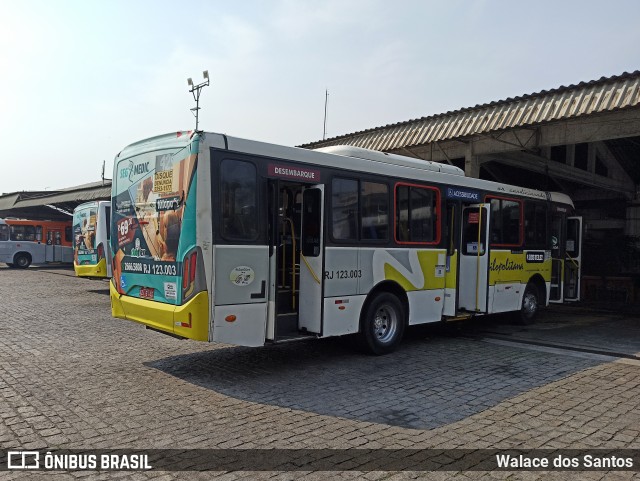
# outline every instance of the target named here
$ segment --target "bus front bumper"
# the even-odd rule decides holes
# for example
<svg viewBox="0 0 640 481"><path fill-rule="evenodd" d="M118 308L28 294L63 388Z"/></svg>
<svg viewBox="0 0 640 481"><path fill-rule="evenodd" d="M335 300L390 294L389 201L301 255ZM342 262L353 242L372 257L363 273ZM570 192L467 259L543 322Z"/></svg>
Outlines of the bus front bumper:
<svg viewBox="0 0 640 481"><path fill-rule="evenodd" d="M112 314L113 317L125 319L137 322L154 329L185 338L202 341L209 341L209 303L207 291L201 291L183 305L178 306L119 294L115 288L113 282L109 282Z"/></svg>
<svg viewBox="0 0 640 481"><path fill-rule="evenodd" d="M82 265L74 264L74 269L77 277L85 277L104 278L108 277L106 259L102 259L96 264Z"/></svg>

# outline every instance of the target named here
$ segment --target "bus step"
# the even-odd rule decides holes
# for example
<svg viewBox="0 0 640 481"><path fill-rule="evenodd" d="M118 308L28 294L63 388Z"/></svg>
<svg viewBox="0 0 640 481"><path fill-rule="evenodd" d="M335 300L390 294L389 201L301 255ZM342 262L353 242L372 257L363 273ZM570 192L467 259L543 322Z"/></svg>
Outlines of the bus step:
<svg viewBox="0 0 640 481"><path fill-rule="evenodd" d="M292 335L288 336L278 336L274 342L275 343L284 343L312 339L316 339L318 335L310 335L305 333L305 334Z"/></svg>
<svg viewBox="0 0 640 481"><path fill-rule="evenodd" d="M470 319L473 316L469 314L458 314L458 315L450 317L445 318L445 322L452 322L466 320Z"/></svg>

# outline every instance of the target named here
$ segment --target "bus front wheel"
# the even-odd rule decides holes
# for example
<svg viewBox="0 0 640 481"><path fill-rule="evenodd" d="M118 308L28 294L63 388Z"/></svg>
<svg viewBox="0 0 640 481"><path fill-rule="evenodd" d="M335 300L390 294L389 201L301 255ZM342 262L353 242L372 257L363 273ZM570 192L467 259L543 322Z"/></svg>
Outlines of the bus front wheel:
<svg viewBox="0 0 640 481"><path fill-rule="evenodd" d="M27 268L29 267L31 263L31 259L29 255L24 253L18 253L14 258L14 266L22 269Z"/></svg>
<svg viewBox="0 0 640 481"><path fill-rule="evenodd" d="M401 302L395 295L385 292L377 295L369 302L362 314L360 325L360 331L358 335L359 344L365 351L371 354L378 355L386 354L395 350L402 340L405 328L405 320L404 309Z"/></svg>
<svg viewBox="0 0 640 481"><path fill-rule="evenodd" d="M538 288L532 283L527 283L523 296L520 310L516 314L516 320L518 324L527 325L534 323L540 309Z"/></svg>

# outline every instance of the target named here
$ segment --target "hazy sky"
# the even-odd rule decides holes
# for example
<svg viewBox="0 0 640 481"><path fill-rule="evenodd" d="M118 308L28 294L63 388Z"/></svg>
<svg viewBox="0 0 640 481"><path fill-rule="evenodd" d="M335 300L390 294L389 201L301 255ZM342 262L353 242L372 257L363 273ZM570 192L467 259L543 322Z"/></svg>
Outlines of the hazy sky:
<svg viewBox="0 0 640 481"><path fill-rule="evenodd" d="M202 81L202 71L208 69L213 84L201 93L201 129L286 145L296 145L322 138L325 90L329 90L327 131L329 137L528 93L640 69L640 1L632 0L587 1L353 0L172 1L0 0L0 192L61 188L99 180L103 159L110 179L114 156L129 143L162 133L193 129L196 123L189 109L194 105L186 80Z"/></svg>

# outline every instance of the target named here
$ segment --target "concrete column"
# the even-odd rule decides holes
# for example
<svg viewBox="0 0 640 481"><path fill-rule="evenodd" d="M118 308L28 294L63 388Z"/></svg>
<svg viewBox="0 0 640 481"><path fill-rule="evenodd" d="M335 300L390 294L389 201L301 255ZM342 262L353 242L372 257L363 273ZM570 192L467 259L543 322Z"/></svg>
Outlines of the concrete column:
<svg viewBox="0 0 640 481"><path fill-rule="evenodd" d="M479 178L480 162L479 157L473 154L473 143L469 142L466 149L465 154L465 175L468 177Z"/></svg>
<svg viewBox="0 0 640 481"><path fill-rule="evenodd" d="M597 150L595 145L593 142L589 142L591 143L588 143L588 160L587 171L593 174L595 173L596 156Z"/></svg>
<svg viewBox="0 0 640 481"><path fill-rule="evenodd" d="M571 167L574 167L575 163L575 144L570 144L566 145L567 149L566 166L567 165Z"/></svg>

